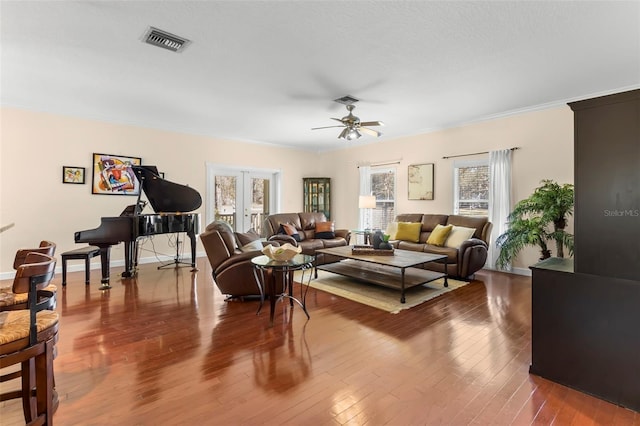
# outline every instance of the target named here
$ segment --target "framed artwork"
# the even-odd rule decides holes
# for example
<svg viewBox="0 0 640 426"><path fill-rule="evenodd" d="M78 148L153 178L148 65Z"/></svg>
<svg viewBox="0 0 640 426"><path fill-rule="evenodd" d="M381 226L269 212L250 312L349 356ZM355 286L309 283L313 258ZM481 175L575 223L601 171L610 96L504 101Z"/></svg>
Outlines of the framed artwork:
<svg viewBox="0 0 640 426"><path fill-rule="evenodd" d="M93 170L92 179L92 194L117 195L138 195L140 190L140 185L132 168L135 165L141 165L141 158L118 155L93 153L92 170Z"/></svg>
<svg viewBox="0 0 640 426"><path fill-rule="evenodd" d="M434 164L432 163L425 164L409 165L408 168L408 200L434 200Z"/></svg>
<svg viewBox="0 0 640 426"><path fill-rule="evenodd" d="M62 173L62 182L72 184L85 184L85 167L63 166Z"/></svg>

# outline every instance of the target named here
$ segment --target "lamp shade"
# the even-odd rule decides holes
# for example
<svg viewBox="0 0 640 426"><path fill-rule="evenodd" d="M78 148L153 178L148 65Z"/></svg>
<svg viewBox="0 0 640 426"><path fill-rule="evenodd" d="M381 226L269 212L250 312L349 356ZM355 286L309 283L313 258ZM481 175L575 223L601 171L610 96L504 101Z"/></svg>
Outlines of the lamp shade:
<svg viewBox="0 0 640 426"><path fill-rule="evenodd" d="M347 133L346 138L347 140L351 140L360 138L361 136L361 135L356 128L353 128Z"/></svg>
<svg viewBox="0 0 640 426"><path fill-rule="evenodd" d="M360 197L359 195L359 208L376 208L376 197L372 195L370 196L361 195Z"/></svg>

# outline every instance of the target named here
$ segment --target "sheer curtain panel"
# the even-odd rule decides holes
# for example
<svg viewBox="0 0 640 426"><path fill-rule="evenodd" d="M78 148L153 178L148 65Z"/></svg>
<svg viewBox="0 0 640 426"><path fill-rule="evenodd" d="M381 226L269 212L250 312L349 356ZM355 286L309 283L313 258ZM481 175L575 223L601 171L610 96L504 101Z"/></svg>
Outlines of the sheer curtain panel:
<svg viewBox="0 0 640 426"><path fill-rule="evenodd" d="M360 191L359 196L371 196L371 166L359 166L360 189L358 190ZM367 209L360 209L359 214L359 229L364 229L367 223Z"/></svg>
<svg viewBox="0 0 640 426"><path fill-rule="evenodd" d="M508 228L507 218L510 212L511 206L511 163L512 149L505 149L490 152L489 165L490 182L489 199L489 220L493 223L493 228L488 252L487 267L491 269L495 269L495 263L499 253L499 249L495 243L498 236L505 232ZM511 271L511 265L506 269Z"/></svg>

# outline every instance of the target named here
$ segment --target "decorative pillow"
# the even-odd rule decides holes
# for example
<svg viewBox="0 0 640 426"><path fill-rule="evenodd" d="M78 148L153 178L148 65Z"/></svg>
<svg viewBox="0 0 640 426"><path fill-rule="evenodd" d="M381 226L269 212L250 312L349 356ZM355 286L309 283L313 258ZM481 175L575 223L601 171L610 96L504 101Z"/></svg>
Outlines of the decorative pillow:
<svg viewBox="0 0 640 426"><path fill-rule="evenodd" d="M419 241L422 223L418 222L400 222L399 221L395 239L405 241L413 242L418 243Z"/></svg>
<svg viewBox="0 0 640 426"><path fill-rule="evenodd" d="M397 238L396 236L398 228L398 222L390 222L387 227L385 234L389 235L390 236L389 240L396 240Z"/></svg>
<svg viewBox="0 0 640 426"><path fill-rule="evenodd" d="M324 239L330 239L335 238L335 226L334 222L326 221L328 222L316 222L315 229L315 238Z"/></svg>
<svg viewBox="0 0 640 426"><path fill-rule="evenodd" d="M248 244L249 243L260 239L260 235L253 229L251 229L246 233L242 233L236 232L235 235L238 247L242 247Z"/></svg>
<svg viewBox="0 0 640 426"><path fill-rule="evenodd" d="M445 247L454 248L459 248L462 243L466 240L472 237L475 232L475 228L469 228L457 226L453 226L444 244Z"/></svg>
<svg viewBox="0 0 640 426"><path fill-rule="evenodd" d="M443 246L453 227L453 225L448 225L444 226L439 224L433 229L426 242L429 244L437 246Z"/></svg>
<svg viewBox="0 0 640 426"><path fill-rule="evenodd" d="M240 251L244 252L248 252L252 251L261 250L263 249L263 245L261 241L259 239L250 242L240 247Z"/></svg>
<svg viewBox="0 0 640 426"><path fill-rule="evenodd" d="M281 234L285 234L290 236L294 238L297 242L301 242L300 236L295 226L287 223L281 223L280 226L278 233Z"/></svg>

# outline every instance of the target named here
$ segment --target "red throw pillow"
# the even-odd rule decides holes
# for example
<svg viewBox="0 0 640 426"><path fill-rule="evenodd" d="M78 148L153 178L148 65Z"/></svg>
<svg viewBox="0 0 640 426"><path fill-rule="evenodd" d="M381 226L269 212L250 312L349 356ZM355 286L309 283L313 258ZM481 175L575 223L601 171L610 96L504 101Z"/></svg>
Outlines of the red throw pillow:
<svg viewBox="0 0 640 426"><path fill-rule="evenodd" d="M335 238L335 227L334 222L328 221L326 222L316 222L315 231L315 238L324 239L330 239Z"/></svg>
<svg viewBox="0 0 640 426"><path fill-rule="evenodd" d="M297 241L301 241L299 234L295 226L292 225L287 223L281 223L280 226L278 234L283 234L283 233L292 237Z"/></svg>

